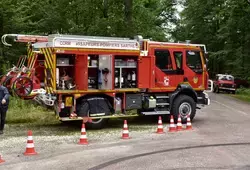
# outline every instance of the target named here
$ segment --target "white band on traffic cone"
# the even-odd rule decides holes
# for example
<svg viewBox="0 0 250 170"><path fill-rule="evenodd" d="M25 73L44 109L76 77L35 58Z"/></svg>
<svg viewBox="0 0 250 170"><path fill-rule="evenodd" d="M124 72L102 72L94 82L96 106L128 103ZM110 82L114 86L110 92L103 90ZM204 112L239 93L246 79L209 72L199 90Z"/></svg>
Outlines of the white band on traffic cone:
<svg viewBox="0 0 250 170"><path fill-rule="evenodd" d="M175 127L175 125L174 124L170 124L170 127Z"/></svg>
<svg viewBox="0 0 250 170"><path fill-rule="evenodd" d="M83 139L87 138L87 135L81 135L80 139L81 138Z"/></svg>
<svg viewBox="0 0 250 170"><path fill-rule="evenodd" d="M33 140L33 137L32 136L28 136L27 139L29 140Z"/></svg>
<svg viewBox="0 0 250 170"><path fill-rule="evenodd" d="M127 130L123 130L123 134L128 134L130 132Z"/></svg>
<svg viewBox="0 0 250 170"><path fill-rule="evenodd" d="M163 125L158 125L158 128L163 129Z"/></svg>
<svg viewBox="0 0 250 170"><path fill-rule="evenodd" d="M32 143L27 143L26 148L34 148L34 144Z"/></svg>

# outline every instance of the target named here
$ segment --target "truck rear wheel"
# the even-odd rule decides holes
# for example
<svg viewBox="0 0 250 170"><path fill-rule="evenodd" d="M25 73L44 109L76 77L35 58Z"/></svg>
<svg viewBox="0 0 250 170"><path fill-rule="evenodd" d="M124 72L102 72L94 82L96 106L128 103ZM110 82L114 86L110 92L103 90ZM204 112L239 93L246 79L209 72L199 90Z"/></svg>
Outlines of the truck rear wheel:
<svg viewBox="0 0 250 170"><path fill-rule="evenodd" d="M196 111L196 104L192 97L185 95L179 95L174 101L172 109L172 111L174 118L175 122L177 122L178 116L180 114L182 121L182 123L186 123L187 121L187 116L189 115L191 120L195 117Z"/></svg>
<svg viewBox="0 0 250 170"><path fill-rule="evenodd" d="M102 118L100 119L92 119L92 121L93 122L89 123L90 122L86 123L86 126L90 128L91 129L100 129L104 128L108 121L108 119L106 118Z"/></svg>
<svg viewBox="0 0 250 170"><path fill-rule="evenodd" d="M95 98L89 98L87 99L83 99L77 112L77 113L79 116L88 117L94 117L96 116L91 116L96 114L99 117L100 114L103 114L100 116L105 116L110 115L111 111L110 105L111 106L108 100L104 98L105 99ZM107 118L102 118L98 119L92 119L92 122L90 123L86 123L86 126L92 129L100 129L104 127L107 124L108 120ZM96 99L96 103L95 101ZM93 102L95 103L92 103Z"/></svg>

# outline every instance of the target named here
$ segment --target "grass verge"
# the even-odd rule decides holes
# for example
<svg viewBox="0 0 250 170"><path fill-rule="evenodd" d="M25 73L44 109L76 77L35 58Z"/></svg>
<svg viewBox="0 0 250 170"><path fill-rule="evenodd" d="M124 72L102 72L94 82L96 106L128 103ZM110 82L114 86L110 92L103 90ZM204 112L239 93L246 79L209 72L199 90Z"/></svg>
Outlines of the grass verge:
<svg viewBox="0 0 250 170"><path fill-rule="evenodd" d="M62 123L58 120L57 120L53 111L42 107L31 101L26 101L19 99L15 98L11 98L10 101L9 109L7 113L5 133L6 136L25 136L28 129L33 131L37 135L51 136L56 135L75 135L80 133L81 121L73 121L69 123ZM140 131L151 130L156 129L157 125L157 117L148 116L143 118L139 117L131 118L127 118L130 130L135 131ZM95 130L87 130L90 134L115 133L120 133L123 125L123 119L121 118L119 119L110 119L108 124L105 129Z"/></svg>
<svg viewBox="0 0 250 170"><path fill-rule="evenodd" d="M9 110L8 111L6 120L8 124L24 123L43 124L54 123L55 116L53 116L53 111L40 106L35 103L31 101L27 101L12 97L10 100Z"/></svg>
<svg viewBox="0 0 250 170"><path fill-rule="evenodd" d="M237 94L235 95L231 95L231 96L243 101L248 102L250 103L250 95Z"/></svg>
<svg viewBox="0 0 250 170"><path fill-rule="evenodd" d="M231 95L231 96L243 101L248 102L250 102L250 89L246 88L240 88L239 90L238 88L235 95Z"/></svg>

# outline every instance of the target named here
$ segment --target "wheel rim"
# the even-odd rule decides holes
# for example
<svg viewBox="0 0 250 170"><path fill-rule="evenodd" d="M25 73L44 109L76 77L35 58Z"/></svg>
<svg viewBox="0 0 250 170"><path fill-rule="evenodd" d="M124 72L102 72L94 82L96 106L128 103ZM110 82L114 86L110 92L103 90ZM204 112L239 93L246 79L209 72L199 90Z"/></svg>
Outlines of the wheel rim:
<svg viewBox="0 0 250 170"><path fill-rule="evenodd" d="M14 83L14 90L17 95L21 97L23 97L28 96L31 92L33 87L32 86L32 82L29 78L25 77L19 77L21 78L17 78Z"/></svg>
<svg viewBox="0 0 250 170"><path fill-rule="evenodd" d="M186 102L185 102L181 104L179 108L179 113L182 119L183 118L187 118L187 116L191 114L192 110L192 108L190 104Z"/></svg>

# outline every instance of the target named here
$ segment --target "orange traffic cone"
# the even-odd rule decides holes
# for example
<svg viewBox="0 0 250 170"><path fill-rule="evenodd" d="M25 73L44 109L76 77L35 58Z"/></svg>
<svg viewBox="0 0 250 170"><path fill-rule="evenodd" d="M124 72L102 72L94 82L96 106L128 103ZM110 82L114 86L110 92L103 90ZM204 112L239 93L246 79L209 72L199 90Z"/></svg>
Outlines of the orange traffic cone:
<svg viewBox="0 0 250 170"><path fill-rule="evenodd" d="M158 125L157 132L155 133L162 134L164 133L162 122L161 116L159 116Z"/></svg>
<svg viewBox="0 0 250 170"><path fill-rule="evenodd" d="M32 132L30 129L28 132L28 136L27 141L26 150L23 154L27 156L30 155L36 155L37 153L35 151L34 145L33 141Z"/></svg>
<svg viewBox="0 0 250 170"><path fill-rule="evenodd" d="M193 129L192 126L189 114L187 118L186 130L192 130Z"/></svg>
<svg viewBox="0 0 250 170"><path fill-rule="evenodd" d="M176 132L177 131L174 121L173 115L171 115L170 121L169 132Z"/></svg>
<svg viewBox="0 0 250 170"><path fill-rule="evenodd" d="M127 120L124 120L124 124L122 134L122 139L129 139L132 137L129 137L129 132L127 122Z"/></svg>
<svg viewBox="0 0 250 170"><path fill-rule="evenodd" d="M184 130L182 128L182 124L180 114L179 114L178 118L177 127L177 131L179 131Z"/></svg>
<svg viewBox="0 0 250 170"><path fill-rule="evenodd" d="M2 159L1 154L0 157L0 163L2 163L6 161Z"/></svg>
<svg viewBox="0 0 250 170"><path fill-rule="evenodd" d="M78 144L83 145L87 145L88 143L86 132L85 125L86 124L82 123L81 133L80 140L78 143Z"/></svg>

